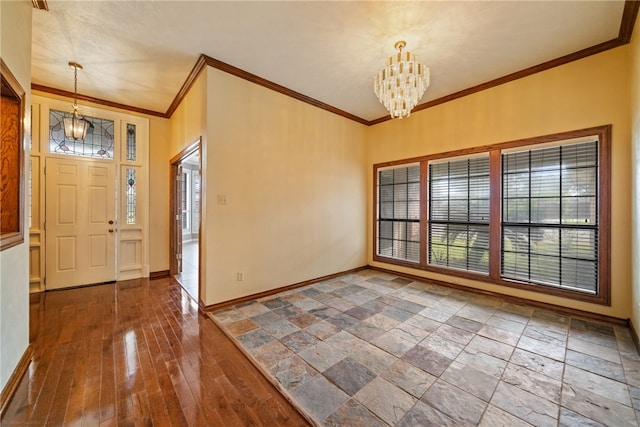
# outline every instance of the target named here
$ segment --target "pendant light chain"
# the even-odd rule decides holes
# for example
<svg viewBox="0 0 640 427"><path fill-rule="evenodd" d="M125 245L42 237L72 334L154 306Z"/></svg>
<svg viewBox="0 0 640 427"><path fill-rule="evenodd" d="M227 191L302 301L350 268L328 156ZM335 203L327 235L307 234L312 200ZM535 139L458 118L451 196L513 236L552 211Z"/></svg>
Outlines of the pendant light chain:
<svg viewBox="0 0 640 427"><path fill-rule="evenodd" d="M78 67L74 66L74 108L77 108L77 68Z"/></svg>
<svg viewBox="0 0 640 427"><path fill-rule="evenodd" d="M74 140L75 141L81 140L83 141L87 133L90 124L85 118L80 116L78 112L79 108L77 104L77 73L78 69L84 69L81 65L75 62L69 62L68 65L74 69L74 94L73 98L74 102L73 107L73 112L71 113L71 117L63 117L65 138Z"/></svg>
<svg viewBox="0 0 640 427"><path fill-rule="evenodd" d="M84 68L80 64L76 62L71 61L67 64L74 69L74 109L77 109L77 89L78 79L77 77L78 73L78 69L82 70Z"/></svg>

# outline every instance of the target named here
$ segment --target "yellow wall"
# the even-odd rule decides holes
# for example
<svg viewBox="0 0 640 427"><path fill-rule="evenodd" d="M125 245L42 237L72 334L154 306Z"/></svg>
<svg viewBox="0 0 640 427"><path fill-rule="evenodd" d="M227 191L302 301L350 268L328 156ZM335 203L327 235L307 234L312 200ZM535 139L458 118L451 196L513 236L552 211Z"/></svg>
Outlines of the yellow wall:
<svg viewBox="0 0 640 427"><path fill-rule="evenodd" d="M169 157L170 123L168 119L149 116L149 193L149 254L150 272L156 272L169 270L169 163L167 159Z"/></svg>
<svg viewBox="0 0 640 427"><path fill-rule="evenodd" d="M394 266L373 261L372 191L368 191L367 230L367 260L372 265L492 291L622 318L630 318L631 276L630 256L631 242L629 231L631 218L630 111L629 90L630 80L629 47L623 46L428 109L415 113L408 119L388 121L371 127L367 133L368 155L367 167L368 189L373 187L373 165L377 163L448 151L609 124L613 124L612 161L612 242L611 259L612 307L585 303L484 283Z"/></svg>
<svg viewBox="0 0 640 427"><path fill-rule="evenodd" d="M633 248L631 257L632 275L632 311L631 320L636 332L640 331L640 33L640 20L636 20L636 22L630 47L631 65L631 111L632 115L631 120L632 147L631 151L632 173L632 190L631 194L632 206L632 222L631 233L633 241Z"/></svg>
<svg viewBox="0 0 640 427"><path fill-rule="evenodd" d="M201 203L200 220L202 232L202 240L200 244L201 258L205 259L206 249L206 237L204 231L206 227L206 214L207 210L206 201L207 176L206 172L207 160L207 124L206 120L207 106L207 82L206 73L202 71L170 119L170 136L169 155L167 159L167 166L169 161L183 150L201 138L201 177L200 181L201 191ZM208 269L206 263L199 262L199 271L201 283L206 283ZM207 287L201 287L199 297L200 301L207 301ZM165 249L168 253L170 249L168 240ZM171 210L168 205L167 210Z"/></svg>
<svg viewBox="0 0 640 427"><path fill-rule="evenodd" d="M25 242L0 252L0 390L4 390L7 382L27 348L29 341L29 241L27 199L26 196L23 210L25 227L24 232ZM28 148L30 139L31 71L31 27L32 5L29 1L13 2L0 1L0 50L2 59L25 92L24 153L23 171L27 171ZM27 187L23 186L22 190L24 195Z"/></svg>
<svg viewBox="0 0 640 427"><path fill-rule="evenodd" d="M206 225L206 304L211 304L366 265L365 249L366 231L363 219L366 211L365 126L209 67L207 72L207 114L208 136L205 174L208 211L203 214ZM238 272L245 272L245 281L236 281ZM218 204L218 196L226 197L227 205Z"/></svg>
<svg viewBox="0 0 640 427"><path fill-rule="evenodd" d="M206 73L201 72L187 94L171 117L170 122L170 133L169 158L171 158L193 143L197 138L201 137L205 138L207 125L206 120L207 105L206 94L207 81L206 77Z"/></svg>

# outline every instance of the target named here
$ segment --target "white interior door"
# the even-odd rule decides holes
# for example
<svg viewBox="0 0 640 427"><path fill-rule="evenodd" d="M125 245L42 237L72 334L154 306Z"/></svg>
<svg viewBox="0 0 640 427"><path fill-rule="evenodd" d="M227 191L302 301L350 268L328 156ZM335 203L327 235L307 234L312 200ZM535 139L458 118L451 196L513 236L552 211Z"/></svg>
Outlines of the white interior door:
<svg viewBox="0 0 640 427"><path fill-rule="evenodd" d="M46 158L46 198L45 202L46 220L46 289L54 289L112 281L116 280L115 255L116 226L115 167L114 162L52 158Z"/></svg>

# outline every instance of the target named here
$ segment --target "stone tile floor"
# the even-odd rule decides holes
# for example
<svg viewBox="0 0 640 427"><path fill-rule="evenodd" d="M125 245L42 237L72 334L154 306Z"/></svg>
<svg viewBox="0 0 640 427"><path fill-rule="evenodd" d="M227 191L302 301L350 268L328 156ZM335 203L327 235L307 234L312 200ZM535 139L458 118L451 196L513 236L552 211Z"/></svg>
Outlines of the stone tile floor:
<svg viewBox="0 0 640 427"><path fill-rule="evenodd" d="M595 321L531 306L514 304L497 297L486 296L404 278L372 270L358 272L208 313L293 403L319 426L420 426L435 425L526 426L585 425L636 426L640 420L640 360L627 327Z"/></svg>

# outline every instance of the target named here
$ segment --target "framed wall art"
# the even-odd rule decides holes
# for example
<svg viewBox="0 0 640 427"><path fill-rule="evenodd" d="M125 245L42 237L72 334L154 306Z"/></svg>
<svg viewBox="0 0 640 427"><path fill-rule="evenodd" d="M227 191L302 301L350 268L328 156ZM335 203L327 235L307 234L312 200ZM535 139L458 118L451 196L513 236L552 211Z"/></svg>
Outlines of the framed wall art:
<svg viewBox="0 0 640 427"><path fill-rule="evenodd" d="M0 59L0 72L1 80L0 93L1 97L0 112L0 242L0 251L24 242L24 147L23 142L24 128L24 104L25 92L4 62Z"/></svg>

